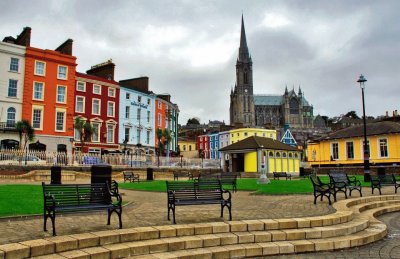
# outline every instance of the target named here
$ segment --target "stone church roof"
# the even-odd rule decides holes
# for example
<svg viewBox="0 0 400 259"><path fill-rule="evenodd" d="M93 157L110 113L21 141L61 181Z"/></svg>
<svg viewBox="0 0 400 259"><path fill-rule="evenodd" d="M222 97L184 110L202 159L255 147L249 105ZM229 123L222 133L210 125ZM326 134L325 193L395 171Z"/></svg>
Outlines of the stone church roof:
<svg viewBox="0 0 400 259"><path fill-rule="evenodd" d="M294 151L298 151L298 149L288 145L276 140L270 138L255 136L251 136L247 138L232 144L220 149L219 151L237 151L252 150L256 150L261 148L266 149L283 150Z"/></svg>
<svg viewBox="0 0 400 259"><path fill-rule="evenodd" d="M254 105L257 106L264 106L262 105L269 106L280 106L283 102L283 95L254 95ZM303 97L302 96L303 106L311 106L307 100Z"/></svg>

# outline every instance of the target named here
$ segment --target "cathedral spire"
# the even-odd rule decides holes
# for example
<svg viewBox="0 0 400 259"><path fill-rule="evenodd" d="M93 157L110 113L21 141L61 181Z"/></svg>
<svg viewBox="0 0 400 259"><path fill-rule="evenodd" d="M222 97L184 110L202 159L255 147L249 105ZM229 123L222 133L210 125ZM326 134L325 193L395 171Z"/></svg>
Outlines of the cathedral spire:
<svg viewBox="0 0 400 259"><path fill-rule="evenodd" d="M302 95L302 93L300 85L299 86L298 95Z"/></svg>
<svg viewBox="0 0 400 259"><path fill-rule="evenodd" d="M242 61L251 59L250 58L250 57L247 44L246 35L245 31L243 14L242 13L241 30L240 44L239 51L239 55L238 60Z"/></svg>

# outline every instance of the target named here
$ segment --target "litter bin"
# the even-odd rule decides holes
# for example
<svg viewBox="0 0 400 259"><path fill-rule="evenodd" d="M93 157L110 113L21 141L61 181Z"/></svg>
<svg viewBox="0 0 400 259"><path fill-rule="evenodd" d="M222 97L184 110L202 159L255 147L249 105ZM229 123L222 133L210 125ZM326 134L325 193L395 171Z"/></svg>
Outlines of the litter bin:
<svg viewBox="0 0 400 259"><path fill-rule="evenodd" d="M153 168L147 168L147 180L150 181L154 180L153 175Z"/></svg>
<svg viewBox="0 0 400 259"><path fill-rule="evenodd" d="M52 166L51 169L51 184L61 184L61 166Z"/></svg>
<svg viewBox="0 0 400 259"><path fill-rule="evenodd" d="M386 172L385 174L385 167L379 167L378 166L377 171L378 176L385 176Z"/></svg>
<svg viewBox="0 0 400 259"><path fill-rule="evenodd" d="M91 183L104 183L108 182L110 185L112 177L112 167L109 165L92 165L91 170Z"/></svg>
<svg viewBox="0 0 400 259"><path fill-rule="evenodd" d="M304 167L300 167L299 177L300 176L301 177L305 177L305 168Z"/></svg>

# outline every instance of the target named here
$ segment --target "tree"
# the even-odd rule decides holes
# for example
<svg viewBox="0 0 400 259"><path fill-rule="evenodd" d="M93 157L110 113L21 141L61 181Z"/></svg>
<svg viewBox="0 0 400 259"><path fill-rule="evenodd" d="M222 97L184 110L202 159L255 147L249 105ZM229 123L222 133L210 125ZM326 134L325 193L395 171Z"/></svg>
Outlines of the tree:
<svg viewBox="0 0 400 259"><path fill-rule="evenodd" d="M171 141L172 137L171 136L171 131L170 133L169 129L165 129L157 128L156 133L158 141L158 146L159 152L157 153L164 153L165 149L165 147L168 147L168 143Z"/></svg>
<svg viewBox="0 0 400 259"><path fill-rule="evenodd" d="M89 140L94 132L94 129L92 125L88 122L84 120L80 117L76 117L74 123L74 130L75 128L78 132L80 140L82 153L85 143L85 141Z"/></svg>
<svg viewBox="0 0 400 259"><path fill-rule="evenodd" d="M195 118L190 118L189 120L188 118L187 125L193 124L198 125L200 125L200 123L199 119Z"/></svg>
<svg viewBox="0 0 400 259"><path fill-rule="evenodd" d="M343 116L346 117L355 119L359 119L361 118L357 115L356 111L350 111Z"/></svg>
<svg viewBox="0 0 400 259"><path fill-rule="evenodd" d="M20 144L20 149L25 150L27 145L28 141L33 141L33 140L35 136L34 132L34 128L30 125L29 121L25 120L21 120L23 121L18 121L15 126L19 134ZM22 142L24 143L22 147Z"/></svg>

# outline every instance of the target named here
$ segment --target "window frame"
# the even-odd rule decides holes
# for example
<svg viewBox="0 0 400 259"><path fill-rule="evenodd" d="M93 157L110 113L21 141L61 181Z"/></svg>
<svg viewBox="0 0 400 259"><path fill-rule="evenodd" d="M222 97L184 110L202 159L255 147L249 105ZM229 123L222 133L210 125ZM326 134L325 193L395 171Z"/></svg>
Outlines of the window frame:
<svg viewBox="0 0 400 259"><path fill-rule="evenodd" d="M124 130L124 140L122 141L126 141L127 139L127 143L129 143L131 135L131 127L125 127Z"/></svg>
<svg viewBox="0 0 400 259"><path fill-rule="evenodd" d="M58 65L57 68L57 79L62 80L68 80L68 66L60 65ZM65 68L65 78L61 77L60 76L60 68Z"/></svg>
<svg viewBox="0 0 400 259"><path fill-rule="evenodd" d="M16 108L11 106L12 107L8 107L6 111L6 127L14 127L16 122L16 115L17 113ZM9 115L13 115L13 119L10 119ZM13 109L13 111L10 111L10 109ZM9 123L10 122L12 123Z"/></svg>
<svg viewBox="0 0 400 259"><path fill-rule="evenodd" d="M67 102L67 86L63 85L57 85L56 94L56 103L66 104ZM62 102L58 100L59 96L59 88L63 88L65 89L64 94L64 101Z"/></svg>
<svg viewBox="0 0 400 259"><path fill-rule="evenodd" d="M86 97L85 96L81 96L77 95L75 99L75 112L78 113L85 113L85 101ZM77 103L78 105L78 98L82 98L82 111L80 111L76 108L78 108Z"/></svg>
<svg viewBox="0 0 400 259"><path fill-rule="evenodd" d="M38 60L35 60L34 73L34 75L39 76L46 76L46 62ZM37 65L40 63L44 64L43 65L43 74L39 74L38 72Z"/></svg>
<svg viewBox="0 0 400 259"><path fill-rule="evenodd" d="M44 82L34 81L33 80L33 85L32 100L44 101L42 100L44 100L45 84ZM42 86L41 99L35 98L36 86L36 84L41 84Z"/></svg>
<svg viewBox="0 0 400 259"><path fill-rule="evenodd" d="M352 141L346 141L346 158L349 160L354 160L355 156L354 155L354 142ZM351 144L351 147L349 147L349 144ZM351 148L351 152L348 151L350 151L349 148ZM351 153L351 157L350 155Z"/></svg>
<svg viewBox="0 0 400 259"><path fill-rule="evenodd" d="M20 60L19 58L11 57L10 56L9 72L19 73L17 72L19 72L20 64ZM15 64L14 65L12 61L14 60L17 60L16 70L12 69Z"/></svg>
<svg viewBox="0 0 400 259"><path fill-rule="evenodd" d="M32 108L32 128L34 128L36 130L43 130L43 114L44 108L43 106L33 105ZM36 126L35 128L34 117L35 113L34 115L35 110L41 111L40 112L40 120L39 124L40 124L38 128Z"/></svg>
<svg viewBox="0 0 400 259"><path fill-rule="evenodd" d="M91 136L91 142L96 142L96 143L100 142L100 137L101 123L97 122L91 122L91 124L93 128L93 134ZM95 141L93 138L95 132L95 128L97 127L97 138ZM94 126L95 124L96 126L96 127Z"/></svg>
<svg viewBox="0 0 400 259"><path fill-rule="evenodd" d="M55 132L65 132L66 126L66 110L64 109L56 108L55 113ZM62 129L58 129L57 127L58 119L58 114L61 113L63 114L63 116Z"/></svg>
<svg viewBox="0 0 400 259"><path fill-rule="evenodd" d="M389 158L389 145L388 138L378 138L378 152L379 158ZM381 141L385 141L385 146L384 144L385 150L383 151L387 154L382 156L382 148Z"/></svg>
<svg viewBox="0 0 400 259"><path fill-rule="evenodd" d="M115 102L113 101L108 101L107 104L107 117L115 117ZM109 108L110 110L110 105L112 105L112 114L108 113L110 112Z"/></svg>
<svg viewBox="0 0 400 259"><path fill-rule="evenodd" d="M116 88L112 87L109 87L108 90L108 97L116 97ZM113 94L110 94L110 90L112 93Z"/></svg>
<svg viewBox="0 0 400 259"><path fill-rule="evenodd" d="M125 119L129 119L130 117L130 107L131 106L127 105L125 107Z"/></svg>
<svg viewBox="0 0 400 259"><path fill-rule="evenodd" d="M86 92L86 82L82 81L77 81L76 86L76 91L82 92ZM81 89L83 90L79 89L79 83L82 83L83 85L83 89Z"/></svg>
<svg viewBox="0 0 400 259"><path fill-rule="evenodd" d="M126 93L125 95L125 99L128 100L130 100L130 93Z"/></svg>
<svg viewBox="0 0 400 259"><path fill-rule="evenodd" d="M7 97L13 98L17 98L18 96L18 81L19 80L10 78L9 81L7 91ZM10 94L10 90L14 90L14 89L9 88L11 87L11 83L12 81L15 82L15 92L15 96L11 96Z"/></svg>
<svg viewBox="0 0 400 259"><path fill-rule="evenodd" d="M92 89L92 93L97 95L101 95L102 90L102 86L99 84L93 84ZM99 91L98 93L94 90L97 89L98 86Z"/></svg>
<svg viewBox="0 0 400 259"><path fill-rule="evenodd" d="M95 98L93 98L92 101L92 108L91 113L92 115L96 115L100 116L101 114L101 99ZM98 101L98 113L94 113L94 105L95 101Z"/></svg>
<svg viewBox="0 0 400 259"><path fill-rule="evenodd" d="M115 125L110 123L106 125L107 134L106 135L106 143L115 143ZM109 141L109 139L110 135L108 134L112 134L111 137L111 141ZM109 130L111 126L112 130L110 132Z"/></svg>
<svg viewBox="0 0 400 259"><path fill-rule="evenodd" d="M331 156L333 160L338 160L340 159L339 148L339 143L337 142L333 142L332 141L330 150L331 152ZM334 146L337 146L336 152L337 158L335 155L335 150Z"/></svg>

